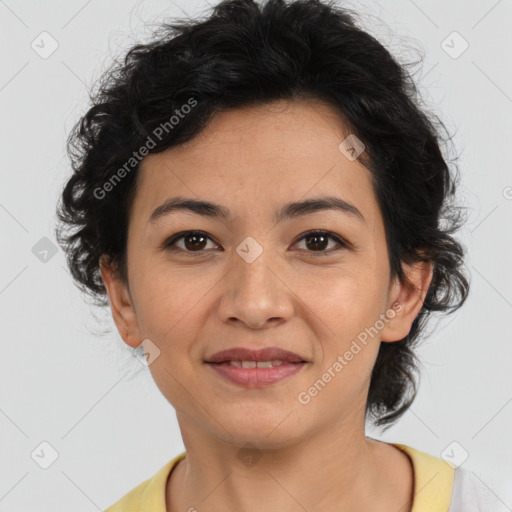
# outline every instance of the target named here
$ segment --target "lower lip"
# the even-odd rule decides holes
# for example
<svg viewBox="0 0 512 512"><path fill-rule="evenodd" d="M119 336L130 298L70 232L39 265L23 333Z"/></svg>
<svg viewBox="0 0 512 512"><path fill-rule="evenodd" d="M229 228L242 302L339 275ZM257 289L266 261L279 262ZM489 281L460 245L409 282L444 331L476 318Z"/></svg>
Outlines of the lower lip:
<svg viewBox="0 0 512 512"><path fill-rule="evenodd" d="M223 377L232 382L239 385L250 388L260 388L275 383L293 375L300 371L307 363L286 363L279 366L267 368L246 368L233 366L229 364L221 364L205 363Z"/></svg>

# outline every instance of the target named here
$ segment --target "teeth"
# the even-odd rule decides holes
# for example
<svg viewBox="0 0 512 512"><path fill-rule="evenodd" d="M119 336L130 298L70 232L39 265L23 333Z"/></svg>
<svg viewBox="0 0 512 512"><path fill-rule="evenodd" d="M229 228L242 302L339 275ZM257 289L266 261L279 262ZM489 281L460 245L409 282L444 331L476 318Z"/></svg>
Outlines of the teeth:
<svg viewBox="0 0 512 512"><path fill-rule="evenodd" d="M247 368L269 368L275 366L279 366L284 362L281 360L273 360L271 361L263 361L259 362L253 361L230 361L229 365L233 366Z"/></svg>

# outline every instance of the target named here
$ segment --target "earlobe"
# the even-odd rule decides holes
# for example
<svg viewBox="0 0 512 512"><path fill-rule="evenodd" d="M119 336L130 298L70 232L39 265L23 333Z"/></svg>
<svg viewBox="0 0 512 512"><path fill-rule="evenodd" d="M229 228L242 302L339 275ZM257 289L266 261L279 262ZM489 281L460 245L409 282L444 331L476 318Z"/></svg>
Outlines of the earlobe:
<svg viewBox="0 0 512 512"><path fill-rule="evenodd" d="M113 319L119 333L125 343L134 348L140 345L141 339L138 327L137 320L131 297L126 284L121 278L115 267L115 265L109 262L102 256L100 259L100 273L108 295Z"/></svg>
<svg viewBox="0 0 512 512"><path fill-rule="evenodd" d="M386 314L390 319L381 331L381 341L388 342L398 341L404 338L409 334L412 324L419 313L422 307L433 277L433 267L432 262L424 262L420 261L410 265L402 263L405 277L404 282L400 282L397 278L394 282L389 296L391 305Z"/></svg>

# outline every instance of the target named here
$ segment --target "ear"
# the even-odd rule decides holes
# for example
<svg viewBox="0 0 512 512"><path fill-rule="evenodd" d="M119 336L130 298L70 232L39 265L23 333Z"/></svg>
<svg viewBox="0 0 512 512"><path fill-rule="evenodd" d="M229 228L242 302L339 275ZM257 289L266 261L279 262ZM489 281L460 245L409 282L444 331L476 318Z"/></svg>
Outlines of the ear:
<svg viewBox="0 0 512 512"><path fill-rule="evenodd" d="M403 283L396 277L391 287L389 298L388 309L386 313L388 320L381 332L381 341L386 342L391 342L401 340L409 334L413 322L422 308L424 301L433 277L433 266L432 262L417 262L410 265L402 263L402 267L406 278Z"/></svg>
<svg viewBox="0 0 512 512"><path fill-rule="evenodd" d="M100 259L100 272L107 291L110 303L112 315L118 331L125 343L134 348L140 346L141 340L135 311L130 293L127 285L121 278L114 264L107 262L107 258L103 256Z"/></svg>

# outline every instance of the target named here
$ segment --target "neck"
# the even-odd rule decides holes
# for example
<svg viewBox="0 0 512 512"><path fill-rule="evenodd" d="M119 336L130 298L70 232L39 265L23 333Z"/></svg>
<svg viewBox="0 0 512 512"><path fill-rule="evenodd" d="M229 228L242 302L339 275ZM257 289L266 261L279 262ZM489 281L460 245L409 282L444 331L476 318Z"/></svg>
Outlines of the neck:
<svg viewBox="0 0 512 512"><path fill-rule="evenodd" d="M309 440L290 444L285 447L271 448L269 444L255 442L252 446L235 446L220 441L216 438L194 435L194 442L190 443L184 438L187 454L186 458L179 462L167 484L166 495L167 511L206 509L212 512L227 510L243 510L249 512L256 512L266 509L294 512L298 510L371 510L375 512L386 512L390 510L409 512L412 505L413 475L412 466L407 455L391 445L365 438L364 429L351 431L348 435L340 435L344 430L333 429L330 433L312 436ZM183 432L192 432L179 422Z"/></svg>

